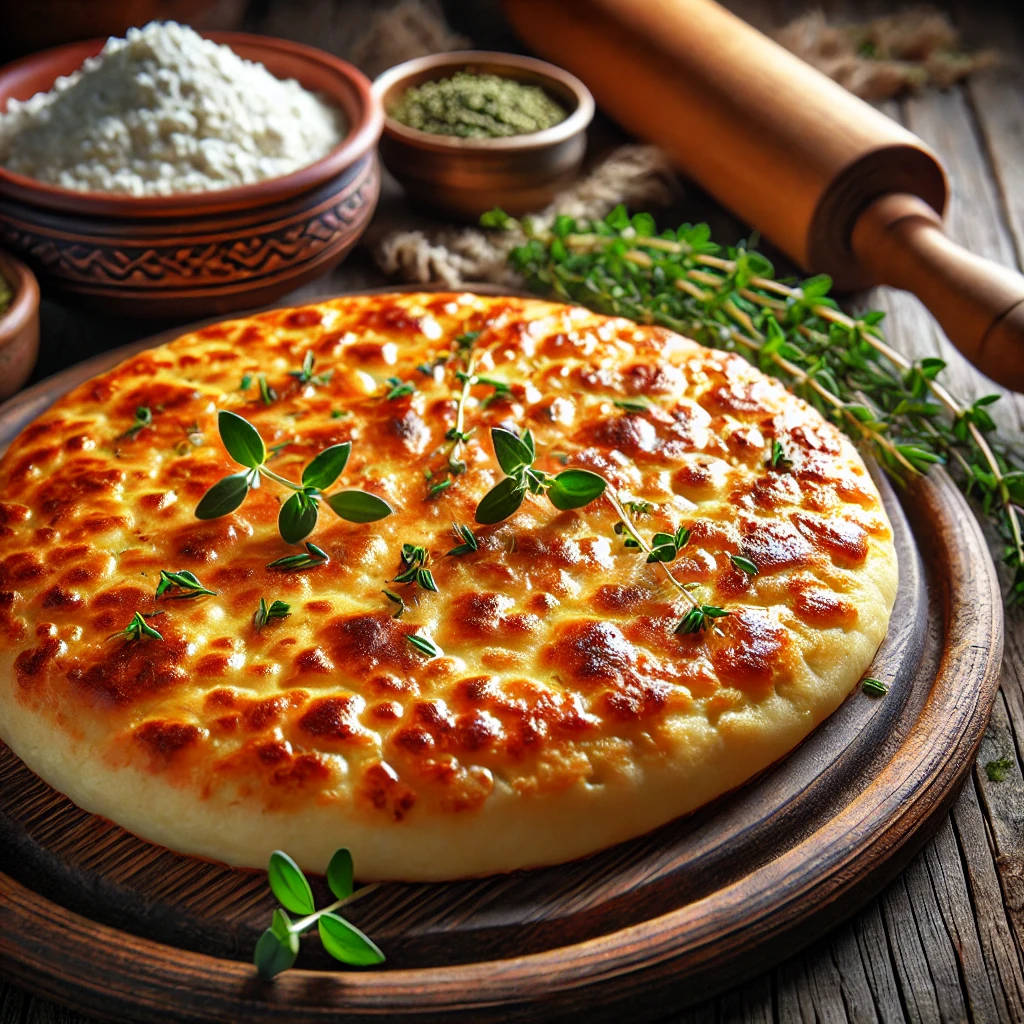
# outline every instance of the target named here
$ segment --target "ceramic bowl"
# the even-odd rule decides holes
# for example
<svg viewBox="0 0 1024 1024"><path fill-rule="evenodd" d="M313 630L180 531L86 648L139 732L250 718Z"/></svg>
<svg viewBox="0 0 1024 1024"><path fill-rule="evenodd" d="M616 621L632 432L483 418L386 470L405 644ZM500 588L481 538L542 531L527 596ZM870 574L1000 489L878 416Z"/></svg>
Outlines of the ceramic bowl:
<svg viewBox="0 0 1024 1024"><path fill-rule="evenodd" d="M587 127L594 115L594 101L588 89L576 77L551 64L525 56L482 51L458 51L413 59L386 71L375 80L373 90L385 110L384 131L379 150L386 167L398 179L412 199L443 214L466 220L476 220L480 214L497 206L514 215L541 210L576 177L585 152ZM494 74L540 87L569 112L569 116L556 126L534 133L491 139L469 139L428 133L403 125L386 114L404 92L427 81L449 77L459 71Z"/></svg>
<svg viewBox="0 0 1024 1024"><path fill-rule="evenodd" d="M20 389L30 376L37 360L39 345L39 315L40 295L38 283L31 270L21 261L0 251L0 274L13 291L13 299L5 312L0 315L0 400L8 398Z"/></svg>
<svg viewBox="0 0 1024 1024"><path fill-rule="evenodd" d="M248 308L270 302L339 264L363 233L377 203L379 176L374 150L382 125L382 112L365 76L346 62L310 47L254 34L209 32L204 36L229 46L242 57L263 63L276 77L295 79L308 89L322 94L344 112L350 130L340 145L318 161L290 174L255 184L202 193L141 197L71 191L0 169L0 244L17 253L36 270L44 284L70 292L107 311L130 315L191 318ZM23 99L50 88L58 76L69 74L102 48L104 40L93 40L35 54L0 69L0 111L10 98Z"/></svg>

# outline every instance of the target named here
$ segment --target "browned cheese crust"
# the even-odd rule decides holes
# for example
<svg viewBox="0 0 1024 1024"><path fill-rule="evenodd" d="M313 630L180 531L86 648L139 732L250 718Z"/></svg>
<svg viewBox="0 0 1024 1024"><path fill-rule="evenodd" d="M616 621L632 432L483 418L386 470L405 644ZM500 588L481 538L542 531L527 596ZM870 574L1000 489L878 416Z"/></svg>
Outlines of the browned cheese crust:
<svg viewBox="0 0 1024 1024"><path fill-rule="evenodd" d="M361 877L452 877L564 860L643 832L735 786L786 752L840 703L867 667L885 631L897 581L891 530L875 487L851 444L815 412L737 356L712 352L664 330L541 301L431 294L344 298L212 326L136 356L72 391L16 438L0 467L0 734L34 770L85 807L176 849L258 867L280 846L320 871L336 846L350 845ZM212 483L237 469L219 441L215 416L222 408L242 414L279 450L268 465L290 480L324 447L352 440L353 452L340 483L382 495L398 511L384 521L356 526L324 509L311 539L329 553L330 563L301 573L268 570L267 563L291 552L276 530L283 488L266 481L229 517L199 522L193 510ZM622 496L654 506L638 524L645 536L687 525L693 536L670 568L703 601L729 609L720 630L675 635L686 601L612 530L618 517L606 499L567 513L534 496L506 523L477 528L473 510L500 478L488 429L501 424L534 431L541 470L584 467L602 474ZM443 474L460 386L445 361L457 334L476 330L477 372L509 383L508 396L476 384L466 405L466 471L433 499L426 495ZM427 546L438 594L394 583L405 542ZM191 570L216 595L187 600L154 597L160 570ZM164 640L107 639L141 610ZM288 601L292 614L257 631L252 620L260 598ZM453 521L474 527L479 550L451 557ZM330 381L304 385L293 375L309 350ZM444 656L428 659L407 641L413 631L434 638ZM791 469L766 466L775 439L783 443ZM126 437L138 407L152 409L152 425ZM413 394L387 399L390 376L415 384ZM279 396L267 406L254 382L261 372ZM400 619L383 588L402 594L408 606ZM756 577L734 567L733 553L754 560ZM648 411L614 404L643 396Z"/></svg>

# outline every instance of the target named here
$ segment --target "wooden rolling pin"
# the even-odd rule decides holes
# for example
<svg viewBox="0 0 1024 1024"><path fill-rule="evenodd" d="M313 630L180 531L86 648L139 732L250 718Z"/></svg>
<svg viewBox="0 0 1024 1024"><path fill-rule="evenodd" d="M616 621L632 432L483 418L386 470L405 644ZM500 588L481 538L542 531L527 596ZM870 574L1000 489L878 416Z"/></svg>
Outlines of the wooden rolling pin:
<svg viewBox="0 0 1024 1024"><path fill-rule="evenodd" d="M1015 390L1024 390L1024 276L966 251L944 236L941 217L947 198L946 176L937 156L917 137L710 0L504 0L514 29L535 51L574 72L589 86L601 107L630 131L661 146L683 171L809 271L829 273L841 290L881 283L911 290L926 304L953 343L987 376Z"/></svg>

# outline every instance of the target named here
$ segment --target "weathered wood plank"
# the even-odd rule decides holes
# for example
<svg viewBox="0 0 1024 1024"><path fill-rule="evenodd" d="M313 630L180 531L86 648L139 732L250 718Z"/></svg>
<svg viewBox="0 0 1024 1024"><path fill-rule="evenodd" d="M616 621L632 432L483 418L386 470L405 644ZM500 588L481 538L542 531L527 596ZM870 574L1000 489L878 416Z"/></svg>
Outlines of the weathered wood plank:
<svg viewBox="0 0 1024 1024"><path fill-rule="evenodd" d="M849 926L855 935L860 963L867 978L878 1016L882 1024L896 1024L907 1019L900 994L881 910L881 898L872 902ZM847 963L856 964L851 954Z"/></svg>
<svg viewBox="0 0 1024 1024"><path fill-rule="evenodd" d="M977 789L973 782L966 785L953 810L954 829L966 869L973 910L983 957L984 968L988 974L996 1001L999 1019L1011 1021L1024 1020L1024 974L1021 969L1020 951L1009 923L984 817L979 804ZM1005 716L1005 710L1000 701L997 705L996 716ZM980 763L988 759L983 745Z"/></svg>
<svg viewBox="0 0 1024 1024"><path fill-rule="evenodd" d="M882 894L881 905L892 956L908 1020L922 1024L961 1021L967 1017L967 1010L952 950L942 925L941 916L923 857L919 855L901 877Z"/></svg>

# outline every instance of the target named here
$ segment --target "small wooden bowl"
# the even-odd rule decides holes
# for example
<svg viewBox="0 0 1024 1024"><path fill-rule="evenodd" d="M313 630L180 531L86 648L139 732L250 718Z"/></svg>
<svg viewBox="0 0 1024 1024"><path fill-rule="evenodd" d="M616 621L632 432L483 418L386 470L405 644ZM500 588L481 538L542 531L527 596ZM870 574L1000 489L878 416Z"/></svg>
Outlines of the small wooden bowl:
<svg viewBox="0 0 1024 1024"><path fill-rule="evenodd" d="M13 299L6 311L0 315L0 401L9 398L23 386L33 371L39 351L39 316L40 292L36 277L24 263L0 251L0 274L13 291Z"/></svg>
<svg viewBox="0 0 1024 1024"><path fill-rule="evenodd" d="M229 46L243 58L258 61L280 79L294 78L309 90L322 94L346 115L349 132L340 144L323 158L288 175L249 185L200 193L139 197L62 189L0 168L0 243L21 255L48 284L83 297L102 310L136 316L194 318L267 304L339 264L363 233L375 208L379 191L379 172L374 151L382 126L382 113L368 80L354 67L330 54L291 42L249 34L210 32L205 37ZM22 100L51 87L58 76L69 74L103 47L105 40L91 40L31 55L0 70L0 111L11 97Z"/></svg>
<svg viewBox="0 0 1024 1024"><path fill-rule="evenodd" d="M576 176L586 148L585 129L594 116L594 101L588 89L576 77L555 66L530 57L485 51L459 51L413 59L386 71L374 81L373 90L385 110L384 131L379 150L385 164L414 200L458 219L475 220L484 212L497 206L514 215L541 210ZM471 139L427 133L401 124L386 114L401 95L426 81L449 77L459 71L494 74L541 87L570 113L560 124L538 132L494 139Z"/></svg>

